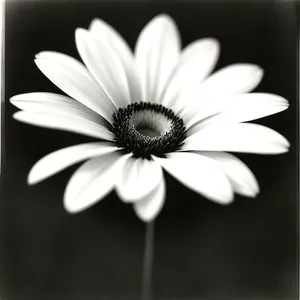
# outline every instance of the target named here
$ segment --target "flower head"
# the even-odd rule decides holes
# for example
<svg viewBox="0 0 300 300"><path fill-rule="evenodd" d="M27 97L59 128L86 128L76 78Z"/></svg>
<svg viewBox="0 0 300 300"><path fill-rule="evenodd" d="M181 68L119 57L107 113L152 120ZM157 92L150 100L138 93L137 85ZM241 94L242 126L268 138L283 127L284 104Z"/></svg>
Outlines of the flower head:
<svg viewBox="0 0 300 300"><path fill-rule="evenodd" d="M89 29L77 29L75 35L77 48L84 64L64 54L53 52L42 52L37 55L35 61L39 69L68 96L42 92L17 95L11 98L11 102L22 110L14 114L15 119L29 124L79 133L98 139L94 142L67 147L49 154L37 162L30 171L28 178L29 184L37 183L74 164L87 160L75 172L70 179L65 190L64 205L68 212L79 212L98 202L114 189L122 201L133 204L136 214L144 221L153 220L161 210L166 196L166 190L163 169L189 188L213 201L223 204L231 203L235 193L254 198L259 191L258 183L249 168L240 159L226 152L242 152L268 154L285 153L290 145L287 140L277 132L261 125L246 122L280 112L288 107L288 101L278 95L263 93L250 93L261 81L264 71L254 64L233 64L210 75L219 57L219 43L213 38L200 39L181 49L179 32L173 20L168 15L159 15L149 22L139 36L133 53L120 34L104 21L97 19L92 22Z"/></svg>

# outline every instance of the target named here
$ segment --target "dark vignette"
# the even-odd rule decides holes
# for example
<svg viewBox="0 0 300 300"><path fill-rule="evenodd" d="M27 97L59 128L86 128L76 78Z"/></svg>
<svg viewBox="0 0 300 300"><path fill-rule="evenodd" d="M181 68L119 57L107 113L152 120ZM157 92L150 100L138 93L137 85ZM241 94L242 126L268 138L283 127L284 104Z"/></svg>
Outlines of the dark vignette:
<svg viewBox="0 0 300 300"><path fill-rule="evenodd" d="M8 299L73 299L138 299L140 286L144 233L144 226L134 215L130 206L123 205L113 193L91 209L78 215L70 216L62 209L62 198L64 186L76 167L71 168L38 185L29 188L26 183L27 173L35 161L50 152L60 148L90 140L80 135L37 128L14 121L11 116L16 110L8 101L11 96L19 93L39 91L60 92L38 71L33 62L34 55L43 50L55 50L79 58L74 42L74 29L81 26L86 28L94 17L103 18L120 31L133 46L139 31L152 17L161 12L169 13L176 21L183 37L183 46L200 37L214 36L221 41L221 56L216 69L235 62L249 62L261 65L265 71L265 77L256 91L275 93L286 97L290 102L290 110L257 122L276 129L288 138L292 145L290 153L280 156L238 155L253 171L259 180L262 192L255 200L237 196L234 204L227 207L219 206L199 196L180 185L171 177L167 176L168 196L164 210L157 220L154 271L154 299L168 298L173 299L298 299L298 126L297 61L298 45L294 2L255 1L235 2L165 2L161 3L115 2L47 2L43 3L14 1L6 4L5 59L5 77L4 148L2 152L1 201L1 290Z"/></svg>

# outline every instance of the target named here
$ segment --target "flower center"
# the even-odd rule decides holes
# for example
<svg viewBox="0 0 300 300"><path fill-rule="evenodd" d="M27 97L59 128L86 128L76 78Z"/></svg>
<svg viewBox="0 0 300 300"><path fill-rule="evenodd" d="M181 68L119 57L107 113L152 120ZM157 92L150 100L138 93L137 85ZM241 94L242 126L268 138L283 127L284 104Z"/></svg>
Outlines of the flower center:
<svg viewBox="0 0 300 300"><path fill-rule="evenodd" d="M113 114L114 123L111 129L115 136L115 141L118 147L121 147L127 153L132 153L136 156L150 159L150 155L154 154L158 156L164 157L166 153L176 151L181 147L186 136L186 130L182 119L175 115L172 110L166 108L158 104L142 102L137 103L137 102L127 106L126 108L120 108L117 113Z"/></svg>

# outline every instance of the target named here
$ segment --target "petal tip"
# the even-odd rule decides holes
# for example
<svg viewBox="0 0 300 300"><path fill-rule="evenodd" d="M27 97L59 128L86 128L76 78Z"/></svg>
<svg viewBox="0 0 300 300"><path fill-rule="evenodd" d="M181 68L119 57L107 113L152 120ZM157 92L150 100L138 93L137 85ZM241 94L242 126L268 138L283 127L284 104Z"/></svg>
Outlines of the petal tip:
<svg viewBox="0 0 300 300"><path fill-rule="evenodd" d="M242 194L240 195L250 198L256 198L259 193L259 190L252 188L250 190L250 188L246 190L245 190L239 194Z"/></svg>
<svg viewBox="0 0 300 300"><path fill-rule="evenodd" d="M35 54L34 58L35 56L35 60L41 57L42 57L44 52L43 51L36 54Z"/></svg>
<svg viewBox="0 0 300 300"><path fill-rule="evenodd" d="M250 195L249 196L249 197L254 199L255 198L259 195L259 192L255 192Z"/></svg>
<svg viewBox="0 0 300 300"><path fill-rule="evenodd" d="M63 203L63 204L65 211L69 213L70 214L74 214L80 211L80 209L74 205L74 201L70 201L70 198L68 194L69 194L67 190L67 187L64 194Z"/></svg>
<svg viewBox="0 0 300 300"><path fill-rule="evenodd" d="M34 185L40 182L45 179L46 178L44 178L40 176L39 175L40 171L39 173L38 168L35 167L39 165L38 164L37 162L31 169L28 174L27 179L27 184L30 185Z"/></svg>
<svg viewBox="0 0 300 300"><path fill-rule="evenodd" d="M123 194L121 197L121 192L119 190L117 186L116 185L115 189L118 195L118 197L123 203L128 204L133 202L133 201L129 199L124 197Z"/></svg>
<svg viewBox="0 0 300 300"><path fill-rule="evenodd" d="M33 185L37 184L40 180L39 181L31 171L28 175L27 180L27 184L29 185Z"/></svg>
<svg viewBox="0 0 300 300"><path fill-rule="evenodd" d="M20 96L22 95L16 95L12 96L9 100L13 105L15 101L19 101L20 100Z"/></svg>
<svg viewBox="0 0 300 300"><path fill-rule="evenodd" d="M137 215L140 220L145 223L149 223L153 221L156 217L151 217L145 216L141 214L139 214L136 212Z"/></svg>
<svg viewBox="0 0 300 300"><path fill-rule="evenodd" d="M282 151L277 154L283 154L289 152L290 143L289 145L282 149Z"/></svg>
<svg viewBox="0 0 300 300"><path fill-rule="evenodd" d="M232 65L231 66L238 68L247 68L245 69L249 71L248 72L254 75L259 78L263 78L262 77L264 73L264 69L259 65L251 63L236 63ZM230 67L230 65L228 66Z"/></svg>
<svg viewBox="0 0 300 300"><path fill-rule="evenodd" d="M288 151L291 145L290 144L290 143L287 138L286 139L283 135L279 134L279 138L278 143L280 146ZM280 139L281 137L281 141Z"/></svg>
<svg viewBox="0 0 300 300"><path fill-rule="evenodd" d="M89 29L90 31L94 29L95 27L100 25L104 23L104 21L98 18L94 18L93 20L92 18L91 24L90 22Z"/></svg>
<svg viewBox="0 0 300 300"><path fill-rule="evenodd" d="M19 111L15 113L12 115L12 118L18 121L21 121L21 118L24 113L23 111Z"/></svg>
<svg viewBox="0 0 300 300"><path fill-rule="evenodd" d="M78 50L78 51L80 55L80 51L79 51L81 43L83 43L84 42L87 35L87 30L86 30L83 28L76 28L75 31L75 40L76 46Z"/></svg>
<svg viewBox="0 0 300 300"><path fill-rule="evenodd" d="M152 24L154 23L159 24L163 26L170 26L170 24L173 28L177 28L175 20L169 15L165 13L162 13L157 15L147 24Z"/></svg>
<svg viewBox="0 0 300 300"><path fill-rule="evenodd" d="M232 196L230 197L226 198L228 199L223 198L222 201L218 202L216 202L224 206L227 206L233 203L234 201L234 197Z"/></svg>
<svg viewBox="0 0 300 300"><path fill-rule="evenodd" d="M253 194L254 192L254 197L256 197L260 192L260 188L258 184L254 187L254 189Z"/></svg>
<svg viewBox="0 0 300 300"><path fill-rule="evenodd" d="M228 204L228 205L234 202L234 193L233 193L228 197L227 201L228 200L226 204Z"/></svg>
<svg viewBox="0 0 300 300"><path fill-rule="evenodd" d="M37 52L39 53L35 54L35 59L44 59L48 56L57 53L54 51L40 51L42 52Z"/></svg>
<svg viewBox="0 0 300 300"><path fill-rule="evenodd" d="M172 17L168 14L166 13L161 13L157 15L153 18L156 19L164 20L171 21L169 20L173 21Z"/></svg>
<svg viewBox="0 0 300 300"><path fill-rule="evenodd" d="M37 56L34 60L34 62L39 69L41 70L41 69L43 65L43 63L47 62L46 61L44 57L42 56Z"/></svg>
<svg viewBox="0 0 300 300"><path fill-rule="evenodd" d="M273 151L269 153L265 153L267 154L274 155L286 154L285 153L289 152L290 149L288 148L291 146L287 145L281 145L277 147L278 148Z"/></svg>
<svg viewBox="0 0 300 300"><path fill-rule="evenodd" d="M220 46L220 44L219 40L213 37L209 37L204 39L207 44L208 47L214 49L219 50Z"/></svg>
<svg viewBox="0 0 300 300"><path fill-rule="evenodd" d="M141 221L145 223L149 223L155 220L159 214L160 211L154 214L143 210L138 209L137 206L133 205L133 209L136 215Z"/></svg>
<svg viewBox="0 0 300 300"><path fill-rule="evenodd" d="M257 65L252 65L253 67L253 73L256 74L256 75L258 79L259 82L263 77L264 75L264 70L261 66Z"/></svg>
<svg viewBox="0 0 300 300"><path fill-rule="evenodd" d="M87 30L83 28L79 27L75 29L75 36L80 35L86 34L87 32Z"/></svg>
<svg viewBox="0 0 300 300"><path fill-rule="evenodd" d="M234 202L234 191L230 184L230 188L226 193L225 191L221 197L220 193L219 196L214 199L214 201L222 205L228 205Z"/></svg>
<svg viewBox="0 0 300 300"><path fill-rule="evenodd" d="M77 209L68 204L64 203L64 208L67 213L71 214L75 214L81 211Z"/></svg>

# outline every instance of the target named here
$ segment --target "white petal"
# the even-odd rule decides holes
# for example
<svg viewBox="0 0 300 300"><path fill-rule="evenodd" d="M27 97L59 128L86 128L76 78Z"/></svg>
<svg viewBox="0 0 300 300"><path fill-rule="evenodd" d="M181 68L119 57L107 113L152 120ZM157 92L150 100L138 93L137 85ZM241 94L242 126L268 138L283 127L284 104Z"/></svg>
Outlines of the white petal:
<svg viewBox="0 0 300 300"><path fill-rule="evenodd" d="M67 94L98 113L109 121L112 121L112 115L116 110L114 105L99 85L84 66L80 62L73 58L63 54L54 52L41 52L36 57L35 61L40 70L56 85Z"/></svg>
<svg viewBox="0 0 300 300"><path fill-rule="evenodd" d="M61 149L51 153L47 155L38 161L32 168L29 173L28 178L28 184L35 184L55 174L72 165L82 161L88 159L106 154L112 152L116 151L118 148L114 146L110 143L100 142L90 143L77 145Z"/></svg>
<svg viewBox="0 0 300 300"><path fill-rule="evenodd" d="M76 213L88 208L105 197L113 188L115 184L116 178L121 169L123 157L114 152L90 160L86 162L80 167L77 170L72 176L67 185L64 196L64 205L66 210L71 213Z"/></svg>
<svg viewBox="0 0 300 300"><path fill-rule="evenodd" d="M77 28L75 34L76 46L81 57L85 64L101 86L108 96L118 108L126 107L130 102L130 96L128 88L126 74L122 62L111 48L100 40L95 38L85 29Z"/></svg>
<svg viewBox="0 0 300 300"><path fill-rule="evenodd" d="M174 21L168 15L159 15L150 21L141 32L138 38L135 50L137 64L141 79L141 82L144 95L144 100L147 102L158 102L161 94L165 86L167 81L179 59L180 47L180 39L178 30Z"/></svg>
<svg viewBox="0 0 300 300"><path fill-rule="evenodd" d="M255 88L260 82L262 78L263 74L263 70L259 66L251 64L233 64L218 71L213 74L206 79L196 90L192 90L188 96L186 93L182 96L183 98L178 100L178 102L186 104L183 110L187 109L188 111L192 111L197 108L197 106L202 104L205 100L209 100L215 97L221 96L222 97L236 94L240 94L249 92Z"/></svg>
<svg viewBox="0 0 300 300"><path fill-rule="evenodd" d="M288 101L279 95L264 93L246 93L248 94L235 95L227 97L225 96L216 97L204 102L203 105L199 105L197 109L191 109L188 113L189 120L185 126L189 127L207 117L216 114L219 116L215 121L219 118L223 118L223 120L233 120L236 122L244 122L253 120L281 112L289 107Z"/></svg>
<svg viewBox="0 0 300 300"><path fill-rule="evenodd" d="M142 198L151 192L158 185L161 180L163 175L162 170L159 164L154 161L149 161L148 159L134 158L129 158L125 163L120 178L117 183L116 190L119 196L123 201L128 202L133 202L138 200Z"/></svg>
<svg viewBox="0 0 300 300"><path fill-rule="evenodd" d="M271 94L265 93L249 93L236 96L224 101L226 103L218 110L222 111L222 115L226 115L227 119L228 118L234 119L240 122L244 122L253 120L275 114L287 109L289 105L288 101L284 98L278 95Z"/></svg>
<svg viewBox="0 0 300 300"><path fill-rule="evenodd" d="M198 133L203 130L207 127L213 127L211 126L218 127L225 125L223 126L235 125L240 122L233 118L229 118L227 115L220 113L221 114L216 113L216 114L209 115L209 116L205 118L201 118L200 121L196 122L194 121L186 124L187 131L186 133L187 137L189 137L193 135Z"/></svg>
<svg viewBox="0 0 300 300"><path fill-rule="evenodd" d="M118 32L108 24L102 20L98 19L94 19L91 24L89 29L93 36L109 46L111 51L113 51L119 58L122 62L126 72L128 81L129 91L130 89L131 101L133 103L142 101L142 95L139 77L138 76L133 54L131 50L126 42Z"/></svg>
<svg viewBox="0 0 300 300"><path fill-rule="evenodd" d="M12 116L17 120L29 124L48 128L68 131L85 135L92 137L108 140L113 140L114 136L112 132L111 132L105 127L92 121L86 119L75 115L62 115L54 114L43 112L33 112L19 111Z"/></svg>
<svg viewBox="0 0 300 300"><path fill-rule="evenodd" d="M228 153L222 152L200 152L201 155L208 157L215 160L219 164L221 168L229 178L230 181L234 189L234 191L242 195L250 197L254 197L258 194L259 190L259 186L257 181L254 175L250 169L240 160L236 157Z"/></svg>
<svg viewBox="0 0 300 300"><path fill-rule="evenodd" d="M193 153L173 153L169 154L168 158L161 158L155 157L154 159L160 163L165 170L183 184L192 190L204 196L213 201L223 204L227 204L233 201L233 192L232 187L227 177L217 164L216 162L209 158Z"/></svg>
<svg viewBox="0 0 300 300"><path fill-rule="evenodd" d="M182 150L201 151L221 151L242 152L266 154L276 154L283 153L288 151L289 143L281 134L267 127L261 125L248 123L240 123L240 124L213 126L209 126L187 138L182 146Z"/></svg>
<svg viewBox="0 0 300 300"><path fill-rule="evenodd" d="M204 38L196 41L190 44L183 50L178 63L167 87L166 92L162 100L163 105L171 107L174 102L178 98L180 94L185 93L189 94L191 89L195 89L211 72L215 66L219 56L219 45L218 41L212 38ZM185 99L183 94L180 99ZM181 106L186 104L186 100L181 105Z"/></svg>
<svg viewBox="0 0 300 300"><path fill-rule="evenodd" d="M151 192L142 199L138 201L133 204L134 210L137 215L142 221L146 222L150 222L154 220L155 219L162 209L165 201L166 193L165 179L162 176L162 179L157 187Z"/></svg>
<svg viewBox="0 0 300 300"><path fill-rule="evenodd" d="M113 27L103 20L95 18L91 23L89 29L92 33L112 48L116 48L116 50L120 53L119 55L121 56L125 56L132 52L131 51L128 45L119 32L116 31ZM125 51L127 54L123 55Z"/></svg>
<svg viewBox="0 0 300 300"><path fill-rule="evenodd" d="M251 64L233 64L222 69L218 71L204 81L199 90L201 90L201 93L211 96L212 95L244 93L248 92L254 89L260 82L262 78L263 74L263 70L259 66Z"/></svg>
<svg viewBox="0 0 300 300"><path fill-rule="evenodd" d="M17 107L25 111L30 112L45 112L53 114L61 114L76 115L87 119L95 122L105 127L107 124L103 118L98 114L94 111L83 105L77 101L66 96L52 93L35 92L33 93L20 94L10 98L11 103Z"/></svg>

